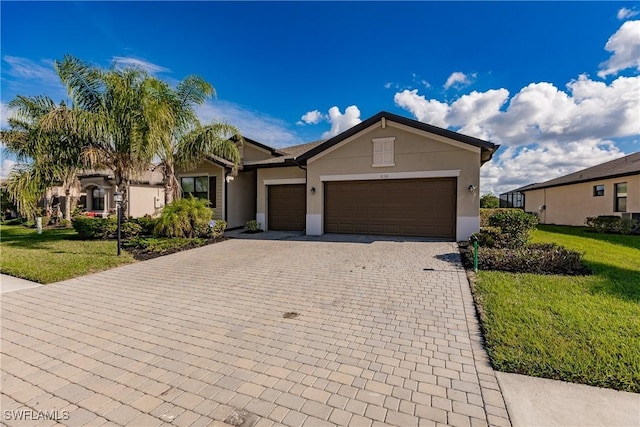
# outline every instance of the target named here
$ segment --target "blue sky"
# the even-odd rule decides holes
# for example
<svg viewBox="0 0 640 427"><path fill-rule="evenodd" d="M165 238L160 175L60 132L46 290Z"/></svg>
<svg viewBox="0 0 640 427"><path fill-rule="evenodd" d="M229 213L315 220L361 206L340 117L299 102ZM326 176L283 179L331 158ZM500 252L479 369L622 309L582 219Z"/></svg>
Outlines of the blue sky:
<svg viewBox="0 0 640 427"><path fill-rule="evenodd" d="M17 95L46 94L58 100L67 97L50 64L68 53L99 66L136 64L172 84L191 74L200 74L216 87L218 96L198 110L203 121L224 119L238 126L245 135L274 146L285 146L332 136L380 111L385 110L489 140L503 145L493 161L482 168L482 192L499 192L532 182L539 182L640 150L640 3L628 2L350 2L189 2L1 2L1 95L3 123L10 112L5 105ZM13 159L5 156L1 172L4 176Z"/></svg>

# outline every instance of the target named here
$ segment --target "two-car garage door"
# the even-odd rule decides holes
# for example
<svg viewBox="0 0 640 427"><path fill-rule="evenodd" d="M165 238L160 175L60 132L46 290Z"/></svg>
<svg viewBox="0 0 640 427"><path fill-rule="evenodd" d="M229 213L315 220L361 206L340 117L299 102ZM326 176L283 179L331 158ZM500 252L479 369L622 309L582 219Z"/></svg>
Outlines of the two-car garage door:
<svg viewBox="0 0 640 427"><path fill-rule="evenodd" d="M349 181L326 182L324 190L325 199L324 218L324 233L347 233L381 235L420 236L455 239L456 226L456 178L431 178L429 179L404 179Z"/></svg>

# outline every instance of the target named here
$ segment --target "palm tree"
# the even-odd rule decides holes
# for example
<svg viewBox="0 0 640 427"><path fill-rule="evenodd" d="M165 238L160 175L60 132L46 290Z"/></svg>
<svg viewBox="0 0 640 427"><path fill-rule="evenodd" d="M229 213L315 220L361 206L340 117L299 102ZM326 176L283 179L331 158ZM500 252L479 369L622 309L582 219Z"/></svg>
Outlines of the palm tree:
<svg viewBox="0 0 640 427"><path fill-rule="evenodd" d="M80 158L82 147L79 141L70 136L63 128L54 130L43 130L42 121L48 114L55 113L62 116L67 115L69 111L65 103L56 104L50 98L43 96L28 97L18 96L8 104L14 112L8 121L10 129L1 131L1 138L7 150L16 154L19 165L9 177L7 188L24 216L35 216L36 204L47 187L60 183L65 193L65 218L70 221L72 201L72 189L78 182L77 174L82 165Z"/></svg>
<svg viewBox="0 0 640 427"><path fill-rule="evenodd" d="M105 167L113 170L116 187L123 195L122 212L127 212L129 183L134 177L147 169L152 158L152 153L147 149L153 140L162 137L162 133L173 119L168 108L157 99L158 80L149 76L142 69L132 68L104 70L87 64L76 58L68 55L62 60L54 63L57 73L68 90L74 108L64 111L55 110L43 118L44 129L53 131L63 129L67 134L87 142L83 152L83 157L91 167Z"/></svg>
<svg viewBox="0 0 640 427"><path fill-rule="evenodd" d="M150 151L161 160L159 166L162 171L165 190L165 205L170 203L180 195L181 189L176 176L176 169L187 169L195 168L205 158L209 156L216 156L232 162L234 175L236 173L241 159L237 144L242 144L242 139L237 128L226 123L214 123L202 126L193 107L203 104L206 99L216 94L213 86L198 76L188 76L173 89L164 82L157 82L153 85L156 95L155 99L163 105L152 110L157 113L162 112L159 120L154 120L154 123L167 126L159 137L151 141ZM168 112L171 117L171 122L163 121Z"/></svg>

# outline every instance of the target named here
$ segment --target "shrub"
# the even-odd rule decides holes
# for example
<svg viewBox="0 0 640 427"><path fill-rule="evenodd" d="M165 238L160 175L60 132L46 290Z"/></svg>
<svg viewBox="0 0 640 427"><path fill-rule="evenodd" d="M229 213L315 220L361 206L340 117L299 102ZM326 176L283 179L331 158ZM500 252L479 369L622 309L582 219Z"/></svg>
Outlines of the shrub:
<svg viewBox="0 0 640 427"><path fill-rule="evenodd" d="M80 237L80 238L89 240L98 239L107 239L117 232L117 223L116 218L102 218L80 215L73 218L72 225Z"/></svg>
<svg viewBox="0 0 640 427"><path fill-rule="evenodd" d="M213 215L213 210L208 207L209 201L194 198L190 196L175 201L164 207L155 227L154 232L159 235L170 237L197 237L204 231L208 230L208 225Z"/></svg>
<svg viewBox="0 0 640 427"><path fill-rule="evenodd" d="M222 236L223 235L225 231L227 226L227 222L223 220L215 220L215 223L212 228L212 233L213 237L217 238Z"/></svg>
<svg viewBox="0 0 640 427"><path fill-rule="evenodd" d="M472 237L476 237L478 241L478 245L482 247L501 247L505 246L505 236L500 228L496 227L482 227L479 232L473 234Z"/></svg>
<svg viewBox="0 0 640 427"><path fill-rule="evenodd" d="M499 212L510 211L515 210L519 210L521 209L507 208L498 208L494 209L488 208L481 208L480 211L480 227L488 227L490 226L489 221L489 217Z"/></svg>
<svg viewBox="0 0 640 427"><path fill-rule="evenodd" d="M549 244L532 244L528 246L514 249L508 249L480 247L478 254L478 265L481 270L494 270L521 273L574 275L588 274L588 270L582 263L582 253L551 243ZM468 262L472 262L473 252L469 251L465 253Z"/></svg>
<svg viewBox="0 0 640 427"><path fill-rule="evenodd" d="M63 228L67 228L71 227L71 221L63 218L59 220L58 225L59 227Z"/></svg>
<svg viewBox="0 0 640 427"><path fill-rule="evenodd" d="M629 219L624 219L618 216L610 215L604 215L596 217L586 217L585 224L596 232L601 233L629 234L633 232L638 225L637 221Z"/></svg>
<svg viewBox="0 0 640 427"><path fill-rule="evenodd" d="M141 233L142 227L137 223L130 220L125 222L121 223L121 237L127 239L136 236Z"/></svg>
<svg viewBox="0 0 640 427"><path fill-rule="evenodd" d="M261 224L256 221L258 220L248 220L245 225L245 229L246 229L251 232L255 232L260 230Z"/></svg>
<svg viewBox="0 0 640 427"><path fill-rule="evenodd" d="M157 223L157 219L154 218L149 215L144 216L139 218L134 218L129 221L137 224L141 227L139 234L146 235L153 235L155 227Z"/></svg>
<svg viewBox="0 0 640 427"><path fill-rule="evenodd" d="M21 224L23 227L30 228L36 228L36 222L32 220L27 220L29 221L26 221Z"/></svg>
<svg viewBox="0 0 640 427"><path fill-rule="evenodd" d="M487 219L490 226L500 228L504 237L504 246L512 248L519 248L525 246L528 242L530 238L530 231L537 226L538 220L536 216L518 209L508 209L499 211L494 213Z"/></svg>

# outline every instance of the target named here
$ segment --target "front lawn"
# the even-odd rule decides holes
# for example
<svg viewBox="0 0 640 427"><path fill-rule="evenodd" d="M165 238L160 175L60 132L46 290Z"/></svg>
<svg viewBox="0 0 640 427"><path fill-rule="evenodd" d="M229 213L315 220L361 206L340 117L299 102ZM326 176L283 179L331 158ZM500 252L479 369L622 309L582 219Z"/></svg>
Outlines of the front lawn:
<svg viewBox="0 0 640 427"><path fill-rule="evenodd" d="M636 392L640 392L640 236L605 235L592 233L581 227L540 226L533 234L533 242L540 243L553 242L584 253L585 264L594 273L589 276L570 276L519 274L489 271L479 272L474 291L480 310L487 349L493 365L498 370Z"/></svg>
<svg viewBox="0 0 640 427"><path fill-rule="evenodd" d="M124 264L134 262L133 257L124 250L119 258L116 254L117 247L115 241L93 240L78 240L76 232L72 229L45 229L42 234L38 235L36 230L19 226L0 225L0 269L3 273L45 284L105 270Z"/></svg>

